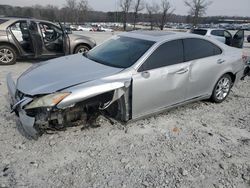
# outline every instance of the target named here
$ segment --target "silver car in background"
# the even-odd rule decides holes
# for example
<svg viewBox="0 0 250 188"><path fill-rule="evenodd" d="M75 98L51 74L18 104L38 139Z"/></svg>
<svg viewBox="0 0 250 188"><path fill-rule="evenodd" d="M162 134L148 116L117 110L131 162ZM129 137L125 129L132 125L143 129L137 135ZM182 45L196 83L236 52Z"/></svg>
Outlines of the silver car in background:
<svg viewBox="0 0 250 188"><path fill-rule="evenodd" d="M59 23L57 24L48 21L26 18L4 17L2 19L0 16L0 65L10 65L15 64L18 58L31 58L35 59L40 58L49 58L58 57L66 55L78 53L82 53L88 51L96 46L96 42L92 39L88 37L81 35L77 35L72 33L67 26L64 26Z"/></svg>
<svg viewBox="0 0 250 188"><path fill-rule="evenodd" d="M58 58L32 67L22 74L15 83L8 73L7 82L12 108L19 118L18 124L26 136L36 139L48 130L60 130L71 126L88 123L100 114L125 122L147 116L174 107L194 101L205 99L210 99L217 103L224 101L232 88L244 75L245 63L242 58L242 51L228 46L213 39L187 33L182 33L151 31L138 31L119 34L83 55L79 54Z"/></svg>

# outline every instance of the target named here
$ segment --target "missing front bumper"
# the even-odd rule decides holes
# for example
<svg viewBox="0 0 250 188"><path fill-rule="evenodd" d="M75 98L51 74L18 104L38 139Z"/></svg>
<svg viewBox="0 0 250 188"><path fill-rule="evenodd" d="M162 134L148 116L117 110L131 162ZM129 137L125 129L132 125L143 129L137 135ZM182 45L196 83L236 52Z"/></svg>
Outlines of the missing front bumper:
<svg viewBox="0 0 250 188"><path fill-rule="evenodd" d="M25 105L32 101L32 99L27 97L26 97L22 99L21 100L16 97L15 98L16 91L16 87L15 83L12 78L10 73L9 73L6 78L8 90L8 93L10 104L12 111L15 111L17 116L17 127L21 134L28 138L38 139L37 138L39 134L38 131L34 128L35 120L35 118L33 117L28 116L23 108Z"/></svg>

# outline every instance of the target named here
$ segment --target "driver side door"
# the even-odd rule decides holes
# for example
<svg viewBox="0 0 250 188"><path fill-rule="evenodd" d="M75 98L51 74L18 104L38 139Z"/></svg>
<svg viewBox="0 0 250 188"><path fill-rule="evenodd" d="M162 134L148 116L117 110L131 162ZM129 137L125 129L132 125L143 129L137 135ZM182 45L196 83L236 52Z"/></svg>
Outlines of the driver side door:
<svg viewBox="0 0 250 188"><path fill-rule="evenodd" d="M133 119L156 112L160 111L166 108L171 106L182 102L186 100L189 70L190 62L184 62L184 57L183 40L179 39L181 40L176 40L167 42L158 47L145 61L133 77L133 88L132 90L133 94L132 107L133 105L132 113Z"/></svg>

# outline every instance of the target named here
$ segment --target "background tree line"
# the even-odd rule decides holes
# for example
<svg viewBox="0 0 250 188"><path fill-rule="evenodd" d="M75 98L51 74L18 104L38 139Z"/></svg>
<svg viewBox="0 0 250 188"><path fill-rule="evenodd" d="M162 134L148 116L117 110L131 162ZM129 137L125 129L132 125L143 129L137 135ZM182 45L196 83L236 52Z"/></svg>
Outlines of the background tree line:
<svg viewBox="0 0 250 188"><path fill-rule="evenodd" d="M124 30L126 30L127 23L132 23L135 28L136 22L146 22L150 23L152 29L154 27L158 27L162 30L167 22L184 23L191 23L196 26L199 23L217 23L221 19L250 19L245 17L225 17L221 16L205 17L206 11L211 2L207 0L185 0L184 2L187 7L189 7L189 13L187 16L183 16L174 14L174 9L168 0L163 0L159 3L146 3L145 0L120 0L120 7L119 11L115 12L102 12L93 10L89 5L87 0L66 0L64 6L61 8L51 5L43 6L39 5L35 5L30 7L21 7L5 5L0 5L0 15L3 16L31 17L39 19L43 19L53 21L58 21L70 23L75 24L82 24L86 22L118 22L123 23Z"/></svg>

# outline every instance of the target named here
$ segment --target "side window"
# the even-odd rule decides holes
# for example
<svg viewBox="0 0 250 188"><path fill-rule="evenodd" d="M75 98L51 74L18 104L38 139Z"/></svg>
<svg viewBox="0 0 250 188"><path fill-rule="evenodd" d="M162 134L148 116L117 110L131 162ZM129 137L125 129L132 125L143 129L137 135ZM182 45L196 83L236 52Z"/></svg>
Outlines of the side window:
<svg viewBox="0 0 250 188"><path fill-rule="evenodd" d="M224 37L224 30L213 30L212 29L211 34L217 36Z"/></svg>
<svg viewBox="0 0 250 188"><path fill-rule="evenodd" d="M40 23L39 26L43 37L45 42L50 42L54 41L59 38L62 34L62 32L59 28L52 24L46 23Z"/></svg>
<svg viewBox="0 0 250 188"><path fill-rule="evenodd" d="M177 40L173 41L167 42L156 49L151 56L147 59L139 70L139 72L158 68L176 64L184 62L183 45L183 44L182 40Z"/></svg>
<svg viewBox="0 0 250 188"><path fill-rule="evenodd" d="M218 47L212 43L208 41L207 40L190 38L191 39L184 39L184 51L185 51L184 55L185 57L185 61L189 61L193 60L207 57L217 55L222 53L222 50Z"/></svg>
<svg viewBox="0 0 250 188"><path fill-rule="evenodd" d="M13 34L17 40L21 43L25 41L29 41L29 33L27 23L26 21L21 21L17 22L10 26L10 29Z"/></svg>

